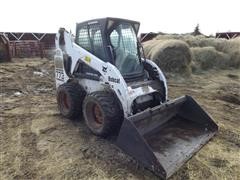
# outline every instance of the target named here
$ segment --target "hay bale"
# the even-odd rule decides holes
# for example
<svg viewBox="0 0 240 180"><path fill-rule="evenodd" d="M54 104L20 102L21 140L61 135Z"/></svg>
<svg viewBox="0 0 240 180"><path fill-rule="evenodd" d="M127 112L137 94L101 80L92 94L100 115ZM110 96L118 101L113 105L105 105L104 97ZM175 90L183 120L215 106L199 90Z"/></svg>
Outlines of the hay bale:
<svg viewBox="0 0 240 180"><path fill-rule="evenodd" d="M190 50L188 45L184 42L180 40L156 40L156 39L144 44L144 49L147 51L146 56L147 58L152 60L165 72L170 72L179 73L185 75L190 75L191 73L191 64L192 54Z"/></svg>
<svg viewBox="0 0 240 180"><path fill-rule="evenodd" d="M200 35L201 36L183 35L159 35L154 39L158 40L162 40L173 39L181 40L185 42L191 47L197 47L202 48L206 47L201 52L209 54L204 56L207 57L212 57L215 53L215 56L219 56L220 59L225 59L230 61L226 62L225 63L225 67L223 68L227 67L240 68L240 38L231 39L231 40L224 39L210 38ZM211 47L215 49L216 51L213 50L208 48ZM231 57L230 58L226 57L226 54Z"/></svg>
<svg viewBox="0 0 240 180"><path fill-rule="evenodd" d="M147 58L148 57L152 54L151 53L152 49L160 42L155 40L154 40L150 40L143 43L144 51L145 54Z"/></svg>
<svg viewBox="0 0 240 180"><path fill-rule="evenodd" d="M210 46L211 47L197 47L191 48L192 53L194 58L193 59L195 62L197 67L199 67L204 70L207 70L213 68L221 68L223 69L228 67L228 62L230 61L230 57L228 54L221 52L217 51L215 48Z"/></svg>
<svg viewBox="0 0 240 180"><path fill-rule="evenodd" d="M205 39L201 39L199 43L200 47L208 47L210 46L214 48L219 52L220 58L222 57L220 53L226 54L231 58L227 58L224 60L228 60L224 63L224 68L231 67L235 68L239 68L240 66L240 42L239 38L234 39L230 40L225 39L207 38L203 38Z"/></svg>
<svg viewBox="0 0 240 180"><path fill-rule="evenodd" d="M168 35L159 35L155 38L158 40L171 40L169 39L177 40L181 40L185 42L190 46L188 47L197 47L201 46L200 44L200 40L202 39L206 39L206 37L202 35L195 36L191 35L182 35L174 34L170 34Z"/></svg>
<svg viewBox="0 0 240 180"><path fill-rule="evenodd" d="M240 37L238 38L236 38L228 41L230 42L225 46L223 51L229 54L231 57L230 61L228 63L229 67L240 68Z"/></svg>

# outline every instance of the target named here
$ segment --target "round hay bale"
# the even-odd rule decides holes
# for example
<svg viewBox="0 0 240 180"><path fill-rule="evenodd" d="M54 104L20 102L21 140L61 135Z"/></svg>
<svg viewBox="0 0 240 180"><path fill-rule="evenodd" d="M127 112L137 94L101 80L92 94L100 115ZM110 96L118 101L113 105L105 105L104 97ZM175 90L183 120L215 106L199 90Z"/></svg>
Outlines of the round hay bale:
<svg viewBox="0 0 240 180"><path fill-rule="evenodd" d="M147 45L152 47L148 47L147 51L149 51L147 57L148 58L154 61L163 71L168 72L180 73L184 75L190 75L191 73L191 63L192 55L188 45L184 42L180 40L154 40L151 45Z"/></svg>
<svg viewBox="0 0 240 180"><path fill-rule="evenodd" d="M223 69L228 67L228 62L230 61L230 57L228 54L221 52L217 51L215 48L210 46L211 47L197 47L191 48L191 50L193 54L193 60L196 61L195 63L200 66L201 69L206 70L213 68L221 68Z"/></svg>
<svg viewBox="0 0 240 180"><path fill-rule="evenodd" d="M220 38L221 39L214 38L210 38L198 36L190 38L188 37L190 36L184 36L183 42L184 40L190 47L194 47L205 48L201 50L200 49L201 53L205 53L205 58L209 57L210 59L208 61L211 61L213 64L213 59L216 59L215 63L217 63L215 67L222 68L232 67L235 68L240 68L240 38L237 38L229 40ZM206 60L207 64L205 64L207 69L209 64L211 68L215 66L214 65L210 65L209 62L207 62L207 58Z"/></svg>
<svg viewBox="0 0 240 180"><path fill-rule="evenodd" d="M195 36L187 34L186 35L176 34L170 34L166 35L159 35L155 38L158 40L171 40L169 39L181 40L185 42L190 46L188 47L198 47L202 45L200 43L202 39L206 39L206 37L202 35Z"/></svg>
<svg viewBox="0 0 240 180"><path fill-rule="evenodd" d="M231 58L228 64L230 67L239 68L240 68L240 37L237 38L229 40L229 42L225 48L226 53L228 53L231 57Z"/></svg>
<svg viewBox="0 0 240 180"><path fill-rule="evenodd" d="M195 62L197 61L192 60L191 65L191 69L193 74L197 74L201 72L201 68L200 63Z"/></svg>
<svg viewBox="0 0 240 180"><path fill-rule="evenodd" d="M147 58L149 54L149 53L152 48L152 44L154 41L155 40L151 40L147 41L142 44L144 49L144 53Z"/></svg>
<svg viewBox="0 0 240 180"><path fill-rule="evenodd" d="M145 55L148 59L151 54L152 49L160 42L154 39L152 40L150 40L143 43L143 44Z"/></svg>

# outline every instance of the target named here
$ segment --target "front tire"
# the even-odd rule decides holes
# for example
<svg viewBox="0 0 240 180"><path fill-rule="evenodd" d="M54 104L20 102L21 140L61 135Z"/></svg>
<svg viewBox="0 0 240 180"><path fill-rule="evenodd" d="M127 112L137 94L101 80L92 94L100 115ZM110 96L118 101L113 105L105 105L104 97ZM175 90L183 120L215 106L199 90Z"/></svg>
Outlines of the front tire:
<svg viewBox="0 0 240 180"><path fill-rule="evenodd" d="M57 98L58 108L61 114L65 117L71 119L75 119L79 117L81 115L82 111L82 103L84 98L86 94L82 87L77 83L75 82L67 82L69 83L65 83L59 86L57 90Z"/></svg>
<svg viewBox="0 0 240 180"><path fill-rule="evenodd" d="M86 97L83 103L83 114L86 124L93 134L98 135L96 136L106 137L114 133L118 132L122 122L123 118L123 113L118 101L116 97L112 92L106 91L98 91L92 93L87 96Z"/></svg>

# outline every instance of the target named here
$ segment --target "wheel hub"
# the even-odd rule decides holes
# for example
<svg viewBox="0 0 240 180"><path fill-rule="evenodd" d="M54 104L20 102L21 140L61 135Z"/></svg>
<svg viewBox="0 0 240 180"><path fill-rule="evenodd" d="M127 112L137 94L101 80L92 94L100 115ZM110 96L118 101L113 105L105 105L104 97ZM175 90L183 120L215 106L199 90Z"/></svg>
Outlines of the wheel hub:
<svg viewBox="0 0 240 180"><path fill-rule="evenodd" d="M103 115L101 111L99 106L98 105L94 105L93 109L93 113L95 118L94 117L95 122L99 124L103 124L104 120Z"/></svg>

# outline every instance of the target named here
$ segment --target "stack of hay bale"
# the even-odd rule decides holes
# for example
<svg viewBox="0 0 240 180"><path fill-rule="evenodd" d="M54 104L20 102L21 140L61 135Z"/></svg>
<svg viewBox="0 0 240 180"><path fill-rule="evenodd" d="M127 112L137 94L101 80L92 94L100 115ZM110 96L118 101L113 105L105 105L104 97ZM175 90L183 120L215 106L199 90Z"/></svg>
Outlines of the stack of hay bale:
<svg viewBox="0 0 240 180"><path fill-rule="evenodd" d="M146 57L152 60L165 72L173 72L186 75L190 75L192 71L194 72L211 69L213 68L217 69L236 68L240 68L240 38L236 38L231 40L210 38L200 35L201 36L183 35L160 35L152 40L143 43L144 48Z"/></svg>

